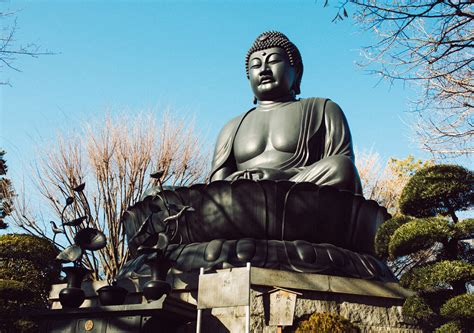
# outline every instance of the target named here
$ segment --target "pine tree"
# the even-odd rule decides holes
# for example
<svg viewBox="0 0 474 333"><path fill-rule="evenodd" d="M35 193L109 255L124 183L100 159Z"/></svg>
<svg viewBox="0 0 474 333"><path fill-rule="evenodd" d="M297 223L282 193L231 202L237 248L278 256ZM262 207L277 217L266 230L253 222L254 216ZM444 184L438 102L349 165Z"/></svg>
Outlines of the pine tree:
<svg viewBox="0 0 474 333"><path fill-rule="evenodd" d="M10 215L13 209L12 199L15 194L10 180L4 176L7 174L8 168L6 164L6 160L4 159L5 151L0 149L0 229L4 229L8 227L8 225L5 221L6 216Z"/></svg>
<svg viewBox="0 0 474 333"><path fill-rule="evenodd" d="M404 215L395 217L388 221L379 229L376 240L376 251L381 258L393 260L422 253L430 256L420 264L410 267L402 276L400 282L404 287L414 290L417 294L404 301L403 314L415 320L423 327L438 332L467 331L468 325L474 318L474 294L468 292L467 284L474 279L474 247L465 240L474 238L474 219L459 220L456 212L470 209L474 204L474 172L455 165L435 165L420 170L412 177L404 188L399 202L401 211Z"/></svg>

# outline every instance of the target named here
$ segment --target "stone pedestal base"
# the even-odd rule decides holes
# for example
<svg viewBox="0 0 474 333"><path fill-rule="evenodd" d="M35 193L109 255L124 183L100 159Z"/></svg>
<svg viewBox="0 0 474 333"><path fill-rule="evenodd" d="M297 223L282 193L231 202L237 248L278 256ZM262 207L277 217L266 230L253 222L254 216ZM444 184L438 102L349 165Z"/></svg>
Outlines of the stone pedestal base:
<svg viewBox="0 0 474 333"><path fill-rule="evenodd" d="M411 292L400 287L399 283L374 281L316 274L298 273L258 268L250 268L250 332L280 332L278 327L270 324L269 318L270 306L267 295L277 287L296 292L296 304L294 314L293 327L281 327L281 332L293 332L299 320L315 312L327 312L341 315L359 327L361 332L390 332L409 333L422 331L404 318L401 312L401 306L404 300ZM55 285L51 293L52 308L51 313L42 316L49 321L62 319L75 320L78 324L71 324L69 332L80 332L83 327L82 322L91 319L95 321L107 317L109 321L113 318L126 316L131 323L135 317L142 323L127 328L124 322L121 326L122 331L133 332L159 332L164 319L174 317L173 326L166 328L166 332L189 333L196 332L196 318L193 314L197 313L198 287L199 275L195 273L168 275L168 281L174 287L170 296L159 306L146 302L141 293L143 285L147 282L146 278L134 279L122 281L121 285L129 290L127 305L115 307L99 307L95 291L103 284L99 283L82 283L87 298L81 308L76 310L59 310L58 293L65 285ZM246 306L225 307L203 310L201 332L205 333L234 332L245 332L246 314ZM209 291L212 297L221 291L217 286ZM104 328L105 332L117 332L117 330ZM146 328L143 324L151 320Z"/></svg>
<svg viewBox="0 0 474 333"><path fill-rule="evenodd" d="M282 332L292 332L296 329L297 323L301 318L305 318L316 312L320 313L325 312L341 315L360 328L360 333L377 333L384 332L407 333L419 333L423 331L403 318L401 311L401 302L384 299L375 299L371 297L340 295L329 293L305 292L297 298L295 312L295 327L282 327ZM231 308L217 308L205 313L202 332L245 332L245 306ZM251 291L251 332L278 333L278 326L268 326L267 311L263 298L258 296L264 289L258 288Z"/></svg>
<svg viewBox="0 0 474 333"><path fill-rule="evenodd" d="M361 332L383 332L412 333L422 331L402 316L401 307L405 298L411 294L408 290L403 289L396 283L386 283L323 275L285 272L266 269L251 268L250 319L251 332L294 332L299 321L316 312L326 312L341 315L359 327ZM245 323L246 313L245 306L238 307L216 308L204 311L202 332L245 332ZM275 290L274 286L278 286L297 292L293 327L281 327L281 331L278 327L269 324L270 305L266 296L270 290Z"/></svg>

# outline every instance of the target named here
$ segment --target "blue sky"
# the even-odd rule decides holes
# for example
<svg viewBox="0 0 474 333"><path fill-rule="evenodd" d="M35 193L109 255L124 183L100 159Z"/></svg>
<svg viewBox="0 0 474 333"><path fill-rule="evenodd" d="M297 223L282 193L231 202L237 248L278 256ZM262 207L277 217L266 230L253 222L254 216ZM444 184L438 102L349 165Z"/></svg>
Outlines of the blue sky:
<svg viewBox="0 0 474 333"><path fill-rule="evenodd" d="M0 2L2 9L17 10L17 43L34 42L56 54L34 58L20 58L14 63L22 72L2 71L0 75L11 82L11 86L1 86L0 146L6 150L10 177L14 182L21 182L34 158L34 146L53 143L57 131L69 132L86 120L99 119L108 112L138 112L145 109L169 107L176 112L195 116L197 126L206 132L209 145L213 145L219 130L228 120L252 107L252 94L245 75L244 61L246 52L257 35L265 30L278 30L286 34L300 49L305 67L301 97L329 97L340 105L348 118L354 142L359 150L372 149L385 158L392 156L402 158L412 153L417 159L430 157L415 147L410 138L408 98L417 92L400 84L392 86L368 74L354 63L361 60L359 48L374 42L371 33L361 33L350 18L336 24L331 21L337 11L334 7L323 8L323 1L294 1L17 1Z"/></svg>

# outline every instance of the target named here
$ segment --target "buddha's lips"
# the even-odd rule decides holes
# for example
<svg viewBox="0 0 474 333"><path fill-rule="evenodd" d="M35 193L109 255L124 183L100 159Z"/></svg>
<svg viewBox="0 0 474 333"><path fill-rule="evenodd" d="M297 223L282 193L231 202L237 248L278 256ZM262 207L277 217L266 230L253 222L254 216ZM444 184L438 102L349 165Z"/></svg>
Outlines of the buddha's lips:
<svg viewBox="0 0 474 333"><path fill-rule="evenodd" d="M274 77L268 76L263 76L260 80L260 84L270 83L274 81L273 78Z"/></svg>

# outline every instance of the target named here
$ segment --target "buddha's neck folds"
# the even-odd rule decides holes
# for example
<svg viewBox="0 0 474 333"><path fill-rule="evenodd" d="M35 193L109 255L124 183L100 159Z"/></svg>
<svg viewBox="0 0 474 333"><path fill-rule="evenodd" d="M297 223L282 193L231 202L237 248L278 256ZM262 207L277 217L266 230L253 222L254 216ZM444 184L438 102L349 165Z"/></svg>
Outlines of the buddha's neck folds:
<svg viewBox="0 0 474 333"><path fill-rule="evenodd" d="M296 101L296 99L292 96L289 96L282 98L272 101L259 101L258 104L257 109L264 111L269 110L270 110L281 107L289 103Z"/></svg>

